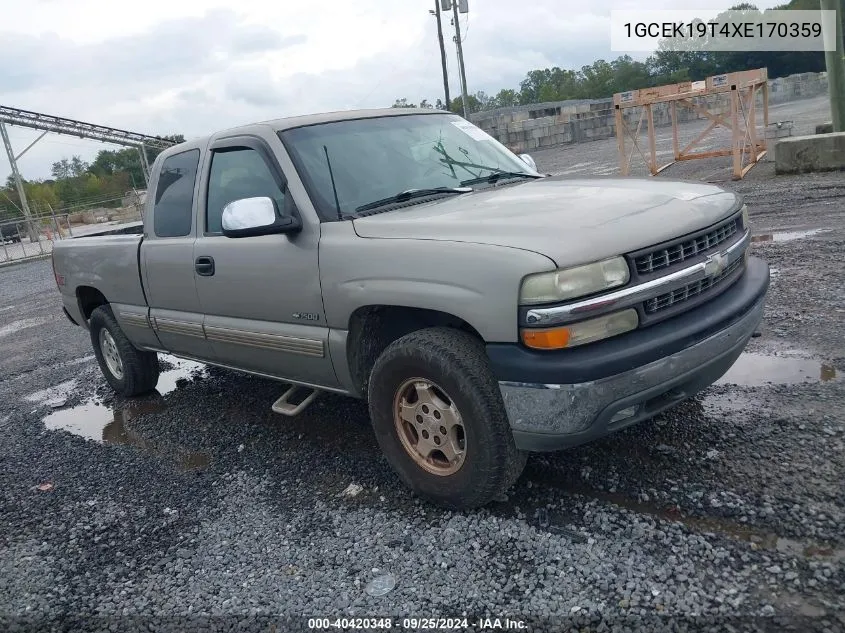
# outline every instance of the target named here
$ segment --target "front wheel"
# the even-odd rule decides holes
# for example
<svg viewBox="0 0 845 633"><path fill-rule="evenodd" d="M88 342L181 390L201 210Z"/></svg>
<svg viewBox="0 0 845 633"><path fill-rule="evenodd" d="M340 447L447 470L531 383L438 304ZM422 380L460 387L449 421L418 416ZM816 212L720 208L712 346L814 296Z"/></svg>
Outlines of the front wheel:
<svg viewBox="0 0 845 633"><path fill-rule="evenodd" d="M155 388L159 378L159 367L157 353L138 350L125 335L114 317L109 305L97 307L92 313L89 322L90 333L94 352L102 372L107 381L114 391L127 397L135 396L151 391Z"/></svg>
<svg viewBox="0 0 845 633"><path fill-rule="evenodd" d="M471 509L485 505L507 490L518 478L526 464L526 454L517 450L499 390L482 343L472 335L450 328L431 328L411 333L392 343L376 361L369 382L369 408L379 445L394 469L408 486L421 496L439 505L456 509Z"/></svg>

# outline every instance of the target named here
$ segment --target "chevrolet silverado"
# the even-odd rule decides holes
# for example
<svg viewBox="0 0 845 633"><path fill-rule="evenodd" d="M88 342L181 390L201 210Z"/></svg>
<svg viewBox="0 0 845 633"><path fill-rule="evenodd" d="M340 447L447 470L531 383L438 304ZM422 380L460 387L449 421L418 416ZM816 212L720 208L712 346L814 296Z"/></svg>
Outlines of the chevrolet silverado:
<svg viewBox="0 0 845 633"><path fill-rule="evenodd" d="M488 134L456 115L436 110L394 109L333 113L281 119L228 130L168 148L153 163L142 234L59 240L52 251L54 272L68 318L88 330L101 371L113 389L129 398L156 388L161 352L275 379L287 384L273 411L297 416L323 391L367 400L376 439L398 476L421 497L454 508L476 508L496 498L519 478L529 452L566 449L647 419L704 389L730 369L761 322L769 280L768 265L749 255L748 211L740 196L711 184L628 178L567 179L540 174L529 156L516 156Z"/></svg>

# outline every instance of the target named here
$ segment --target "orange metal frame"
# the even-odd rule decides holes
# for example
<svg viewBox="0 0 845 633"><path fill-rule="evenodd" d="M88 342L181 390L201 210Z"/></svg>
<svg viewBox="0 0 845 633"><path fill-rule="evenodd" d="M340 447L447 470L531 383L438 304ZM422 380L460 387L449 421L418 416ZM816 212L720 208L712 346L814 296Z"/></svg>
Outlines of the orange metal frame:
<svg viewBox="0 0 845 633"><path fill-rule="evenodd" d="M756 96L760 90L763 96L763 130L768 126L768 85L766 68L712 76L701 82L687 82L614 94L613 98L621 175L629 175L635 150L654 176L678 161L725 156L733 156L733 180L740 180L767 153L765 137L759 140L757 133L757 119ZM653 104L670 103L672 127L674 161L658 167L656 152L653 111ZM681 148L679 142L677 111L679 105L694 111L710 120L708 127L685 147ZM719 125L732 131L732 147L710 151L692 151ZM718 114L710 111L698 101L701 97L730 92L730 112ZM623 113L628 108L640 108L635 131L626 122ZM640 131L645 117L648 129L648 156L640 146ZM626 149L626 136L633 142L629 154Z"/></svg>

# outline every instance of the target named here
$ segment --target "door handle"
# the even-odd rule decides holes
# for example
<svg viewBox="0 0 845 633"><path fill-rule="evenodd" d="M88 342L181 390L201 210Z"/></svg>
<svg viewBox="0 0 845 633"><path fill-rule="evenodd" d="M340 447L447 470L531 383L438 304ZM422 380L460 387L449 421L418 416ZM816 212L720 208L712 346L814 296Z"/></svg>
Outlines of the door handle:
<svg viewBox="0 0 845 633"><path fill-rule="evenodd" d="M215 267L213 258L209 256L201 256L196 258L195 263L195 270L198 275L205 276L213 276L215 272Z"/></svg>

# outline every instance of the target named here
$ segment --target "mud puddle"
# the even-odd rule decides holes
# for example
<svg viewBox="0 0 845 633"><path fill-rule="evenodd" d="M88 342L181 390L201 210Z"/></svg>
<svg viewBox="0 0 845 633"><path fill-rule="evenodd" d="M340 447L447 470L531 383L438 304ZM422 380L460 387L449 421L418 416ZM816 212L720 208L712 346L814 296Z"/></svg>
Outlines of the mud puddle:
<svg viewBox="0 0 845 633"><path fill-rule="evenodd" d="M756 243L761 242L786 242L826 233L832 231L829 229L820 228L811 230L797 231L782 231L759 235L752 236L751 241Z"/></svg>
<svg viewBox="0 0 845 633"><path fill-rule="evenodd" d="M163 396L175 390L178 386L179 381L184 381L189 382L207 377L207 366L201 363L180 359L173 357L165 357L166 362L174 368L161 372L157 385L156 391Z"/></svg>
<svg viewBox="0 0 845 633"><path fill-rule="evenodd" d="M206 453L187 451L177 446L162 446L151 443L133 429L130 423L141 416L164 412L168 408L163 396L194 380L204 377L205 366L191 361L167 360L175 367L161 373L156 393L143 399L115 402L107 405L92 399L73 407L57 410L43 419L46 430L63 430L87 439L109 445L130 445L151 453L173 458L181 470L202 469L210 463L210 456ZM50 388L28 395L27 400L56 407L61 406L77 386L77 380L70 380Z"/></svg>
<svg viewBox="0 0 845 633"><path fill-rule="evenodd" d="M167 357L166 362L171 368L161 372L156 389L159 395L163 396L168 394L177 388L179 381L184 381L188 382L207 377L207 367L203 364L171 357ZM62 407L78 388L79 383L77 379L72 379L44 389L37 391L25 396L26 401L58 408ZM66 365L83 364L96 359L91 355L63 364Z"/></svg>
<svg viewBox="0 0 845 633"><path fill-rule="evenodd" d="M746 352L741 355L733 366L715 384L729 384L752 387L773 384L793 385L793 384L835 381L841 378L841 373L831 364L823 361L785 356L775 356Z"/></svg>

